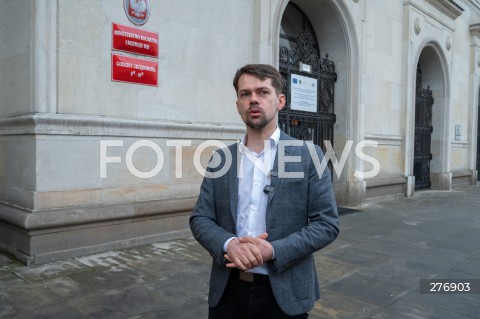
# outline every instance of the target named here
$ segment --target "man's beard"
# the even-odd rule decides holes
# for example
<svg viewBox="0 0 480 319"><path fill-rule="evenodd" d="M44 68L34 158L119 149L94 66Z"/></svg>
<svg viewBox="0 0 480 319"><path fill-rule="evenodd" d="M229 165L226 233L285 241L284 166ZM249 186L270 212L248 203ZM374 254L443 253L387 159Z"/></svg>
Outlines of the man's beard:
<svg viewBox="0 0 480 319"><path fill-rule="evenodd" d="M264 117L260 118L253 119L248 116L248 112L250 112L251 108L247 113L247 115L245 121L244 121L247 126L253 129L262 129L271 121L275 119L275 115L273 118L269 119L265 117L265 113L262 111L260 111Z"/></svg>
<svg viewBox="0 0 480 319"><path fill-rule="evenodd" d="M265 127L269 122L266 118L258 119L261 121L254 123L253 119L247 118L245 122L247 126L248 126L253 129L261 129Z"/></svg>

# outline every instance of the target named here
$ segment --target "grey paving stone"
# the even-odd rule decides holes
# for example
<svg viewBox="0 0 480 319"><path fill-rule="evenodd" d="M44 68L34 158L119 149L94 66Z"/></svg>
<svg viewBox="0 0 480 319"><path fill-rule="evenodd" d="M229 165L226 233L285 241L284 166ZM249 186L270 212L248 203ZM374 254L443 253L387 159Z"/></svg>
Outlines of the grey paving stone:
<svg viewBox="0 0 480 319"><path fill-rule="evenodd" d="M383 254L366 250L360 249L356 246L352 246L344 249L335 250L325 255L331 258L346 262L361 266L362 267L368 267L375 266L392 258L391 257Z"/></svg>
<svg viewBox="0 0 480 319"><path fill-rule="evenodd" d="M18 311L27 311L39 308L43 306L58 303L64 298L43 284L30 284L28 285L22 285L11 288L0 290L0 298L2 299Z"/></svg>
<svg viewBox="0 0 480 319"><path fill-rule="evenodd" d="M316 255L327 255L335 251L346 249L355 245L355 242L350 241L346 240L341 236L338 236L336 240L332 243L326 247L317 252L316 251Z"/></svg>
<svg viewBox="0 0 480 319"><path fill-rule="evenodd" d="M472 275L472 274L460 271L454 270L455 269L451 269L446 272L444 272L434 277L434 278L449 279L480 279L480 277L476 275Z"/></svg>
<svg viewBox="0 0 480 319"><path fill-rule="evenodd" d="M14 314L15 316L17 312L16 311L11 305L4 301L0 298L0 318L6 318L8 317L13 318Z"/></svg>
<svg viewBox="0 0 480 319"><path fill-rule="evenodd" d="M0 290L4 290L5 289L14 287L19 285L23 285L25 282L7 269L0 269Z"/></svg>
<svg viewBox="0 0 480 319"><path fill-rule="evenodd" d="M151 276L145 273L132 268L126 265L118 265L114 267L98 267L85 271L69 275L68 277L81 285L82 289L88 292L105 291L115 289L120 289L131 286L142 284L152 280Z"/></svg>
<svg viewBox="0 0 480 319"><path fill-rule="evenodd" d="M321 299L315 303L314 307L310 313L308 318L315 319L335 318L350 319L359 319L366 318L382 309L378 306L347 295L337 293L328 289L323 289L321 292Z"/></svg>
<svg viewBox="0 0 480 319"><path fill-rule="evenodd" d="M14 261L10 258L0 253L0 267L7 266L14 264Z"/></svg>
<svg viewBox="0 0 480 319"><path fill-rule="evenodd" d="M87 319L91 318L84 314L73 308L67 304L62 303L53 305L39 308L29 312L23 313L18 313L14 318L21 319Z"/></svg>
<svg viewBox="0 0 480 319"><path fill-rule="evenodd" d="M410 289L404 286L396 285L375 279L355 274L335 282L327 286L328 290L329 290L368 302L378 306L384 307L394 302L409 292Z"/></svg>
<svg viewBox="0 0 480 319"><path fill-rule="evenodd" d="M428 247L425 242L412 242L406 239L401 239L391 238L387 236L384 235L380 236L376 236L364 241L356 246L357 248L374 252L382 254L393 257L405 254L405 252L409 252L421 249L424 249Z"/></svg>
<svg viewBox="0 0 480 319"><path fill-rule="evenodd" d="M426 271L420 271L410 268L406 268L404 265L396 263L395 261L390 261L380 265L376 267L370 268L360 272L361 275L370 278L379 280L393 284L400 285L413 289L419 286L420 279L427 279L433 276L430 272Z"/></svg>
<svg viewBox="0 0 480 319"><path fill-rule="evenodd" d="M48 288L61 296L66 299L69 299L81 296L87 292L81 284L74 280L68 277L60 277L58 278L54 278L46 283L45 284Z"/></svg>
<svg viewBox="0 0 480 319"><path fill-rule="evenodd" d="M126 289L117 289L95 294L91 294L85 297L74 300L69 304L79 311L86 314L92 318L107 319L114 319L130 317L149 311L154 310L162 301L159 297L151 293L136 287L132 288Z"/></svg>
<svg viewBox="0 0 480 319"><path fill-rule="evenodd" d="M457 251L464 252L468 254L476 253L480 251L480 246L478 240L478 231L466 231L465 229L456 232L450 235L446 236L439 240L432 243L431 246L436 247L447 250Z"/></svg>
<svg viewBox="0 0 480 319"><path fill-rule="evenodd" d="M385 235L389 230L385 228L374 225L368 224L366 225L353 227L347 230L343 230L341 225L340 228L340 233L337 239L340 239L351 242L363 242L371 238L374 238Z"/></svg>
<svg viewBox="0 0 480 319"><path fill-rule="evenodd" d="M324 256L315 256L315 262L320 283L321 288L330 284L347 276L349 276L361 270L361 266L348 263L344 262Z"/></svg>
<svg viewBox="0 0 480 319"><path fill-rule="evenodd" d="M429 309L435 309L435 314L452 313L458 316L461 315L473 318L480 318L480 295L476 294L425 294L413 293L405 298L405 302L416 303L414 304L423 305Z"/></svg>
<svg viewBox="0 0 480 319"><path fill-rule="evenodd" d="M396 319L400 318L405 319L472 319L472 317L456 313L440 308L423 304L410 300L401 299L392 305L380 311L376 314L370 317L372 319Z"/></svg>
<svg viewBox="0 0 480 319"><path fill-rule="evenodd" d="M405 256L394 258L390 260L369 268L360 272L360 274L369 277L392 283L414 288L418 287L420 279L427 279L437 276L441 273L447 271L451 267L464 258L465 254L433 248L428 248L415 251L405 252Z"/></svg>
<svg viewBox="0 0 480 319"><path fill-rule="evenodd" d="M208 260L208 264L200 260L181 255L170 255L166 256L160 256L134 262L128 264L135 269L142 271L156 277L164 278L168 278L173 275L179 273L180 267L183 273L195 273L208 276L210 270L211 260L211 256Z"/></svg>
<svg viewBox="0 0 480 319"><path fill-rule="evenodd" d="M141 285L142 289L147 290L161 297L164 302L168 301L172 305L183 301L189 298L203 299L205 306L207 302L209 275L209 270L205 270L200 272L188 271L177 272L169 274L165 274L161 277L157 277L157 279Z"/></svg>
<svg viewBox="0 0 480 319"><path fill-rule="evenodd" d="M89 269L86 266L72 259L68 260L64 260L45 264L42 265L26 267L26 266L16 268L12 270L18 276L22 278L26 281L32 283L39 283L47 281L52 278L64 276L72 273L76 273L82 270Z"/></svg>
<svg viewBox="0 0 480 319"><path fill-rule="evenodd" d="M475 276L472 277L475 277L480 278L480 253L471 256L467 258L463 261L459 263L452 267L452 270L454 270L465 273L470 274Z"/></svg>
<svg viewBox="0 0 480 319"><path fill-rule="evenodd" d="M152 311L146 312L136 316L128 318L131 319L148 319L171 318L193 319L208 318L208 307L205 300L193 301L191 299L181 304L172 304Z"/></svg>
<svg viewBox="0 0 480 319"><path fill-rule="evenodd" d="M322 299L316 303L309 318L401 319L406 318L465 319L480 318L480 295L419 295L419 280L430 278L472 279L479 278L480 240L480 187L467 187L451 192L417 192L414 197L369 205L358 212L341 216L341 232L339 238L331 245L314 254L321 285ZM36 318L129 318L133 319L154 318L206 318L208 310L207 299L211 257L191 236L180 240L174 240L87 256L38 266L25 267L0 256L0 319Z"/></svg>

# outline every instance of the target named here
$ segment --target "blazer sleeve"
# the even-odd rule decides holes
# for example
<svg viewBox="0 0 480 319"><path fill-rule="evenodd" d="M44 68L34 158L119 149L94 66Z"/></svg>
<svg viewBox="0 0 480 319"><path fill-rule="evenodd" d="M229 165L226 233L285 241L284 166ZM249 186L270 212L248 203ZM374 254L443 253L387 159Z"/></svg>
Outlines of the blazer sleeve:
<svg viewBox="0 0 480 319"><path fill-rule="evenodd" d="M290 268L314 252L323 248L335 240L339 233L339 225L337 208L329 169L325 168L320 179L315 164L308 152L304 152L309 159L309 164L306 168L307 172L305 173L308 178L308 220L306 225L299 230L284 237L271 242L275 252L275 259L269 262L270 268L275 272L281 272ZM320 163L323 158L323 153L319 147L315 144L315 150Z"/></svg>
<svg viewBox="0 0 480 319"><path fill-rule="evenodd" d="M229 216L233 224L233 220L229 211L218 211L217 202L225 203L228 199L228 190L224 189L217 189L228 182L228 176L216 176L215 171L207 167L207 172L211 172L211 176L205 176L201 185L199 197L189 220L191 230L194 237L212 256L218 265L223 265L225 261L224 257L223 246L227 239L237 236L226 228L234 229L234 224L230 226ZM223 153L219 152L222 159L224 159ZM215 153L210 161L215 157Z"/></svg>

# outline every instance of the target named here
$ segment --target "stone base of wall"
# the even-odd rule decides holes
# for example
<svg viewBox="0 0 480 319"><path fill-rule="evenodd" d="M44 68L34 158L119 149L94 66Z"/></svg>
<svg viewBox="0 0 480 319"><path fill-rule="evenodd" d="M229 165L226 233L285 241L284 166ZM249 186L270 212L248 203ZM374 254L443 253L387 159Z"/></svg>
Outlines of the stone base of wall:
<svg viewBox="0 0 480 319"><path fill-rule="evenodd" d="M86 207L71 209L60 209L53 211L26 212L16 208L0 205L0 249L13 255L24 264L38 264L111 250L156 242L190 235L188 220L196 198L189 199L157 201L100 206ZM61 217L56 223L52 220L55 216Z"/></svg>
<svg viewBox="0 0 480 319"><path fill-rule="evenodd" d="M474 171L458 171L452 172L452 186L465 185L476 185L477 179L477 172L476 170Z"/></svg>
<svg viewBox="0 0 480 319"><path fill-rule="evenodd" d="M376 179L368 180L366 184L366 199L371 201L374 200L379 200L384 198L401 197L405 196L406 192L406 177L389 177L387 178L380 178Z"/></svg>

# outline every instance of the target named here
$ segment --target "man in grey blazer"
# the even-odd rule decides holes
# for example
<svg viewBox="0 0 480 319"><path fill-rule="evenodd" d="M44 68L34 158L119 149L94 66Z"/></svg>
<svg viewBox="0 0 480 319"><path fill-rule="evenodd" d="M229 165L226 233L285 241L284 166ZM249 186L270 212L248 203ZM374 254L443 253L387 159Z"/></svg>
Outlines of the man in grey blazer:
<svg viewBox="0 0 480 319"><path fill-rule="evenodd" d="M209 296L209 318L276 318L307 318L309 311L320 297L319 286L314 262L313 253L333 242L339 232L337 209L329 171L321 165L323 154L318 146L291 138L277 128L278 113L285 105L286 99L282 92L282 77L274 67L262 64L243 66L235 75L234 84L237 94L237 111L246 125L246 134L241 142L215 152L208 166L197 203L190 218L190 227L195 238L213 257Z"/></svg>

